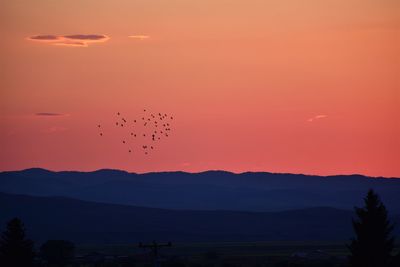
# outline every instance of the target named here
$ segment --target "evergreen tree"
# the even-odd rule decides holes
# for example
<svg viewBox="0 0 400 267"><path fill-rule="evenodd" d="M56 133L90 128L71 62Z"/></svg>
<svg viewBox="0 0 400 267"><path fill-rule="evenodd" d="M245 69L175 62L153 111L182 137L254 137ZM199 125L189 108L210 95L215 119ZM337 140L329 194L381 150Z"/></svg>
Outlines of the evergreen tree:
<svg viewBox="0 0 400 267"><path fill-rule="evenodd" d="M356 237L352 239L351 243L349 247L351 253L350 258L350 265L353 267L385 267L389 265L390 260L394 245L394 238L391 234L393 227L388 218L387 210L380 200L378 195L373 190L369 190L365 200L365 208L355 208L358 220L353 220L353 226Z"/></svg>
<svg viewBox="0 0 400 267"><path fill-rule="evenodd" d="M20 219L15 218L8 222L6 230L2 234L0 242L0 266L22 266L26 267L33 266L34 255L33 246L33 242L26 238L24 226Z"/></svg>

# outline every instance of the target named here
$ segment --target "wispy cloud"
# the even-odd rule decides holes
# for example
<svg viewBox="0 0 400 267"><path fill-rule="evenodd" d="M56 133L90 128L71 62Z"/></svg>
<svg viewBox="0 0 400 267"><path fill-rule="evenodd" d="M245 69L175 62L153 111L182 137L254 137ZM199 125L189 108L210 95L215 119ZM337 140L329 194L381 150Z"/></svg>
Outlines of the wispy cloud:
<svg viewBox="0 0 400 267"><path fill-rule="evenodd" d="M59 40L60 38L59 36L53 35L36 35L38 36L33 36L29 37L29 39L34 40L44 41L48 41Z"/></svg>
<svg viewBox="0 0 400 267"><path fill-rule="evenodd" d="M317 115L313 117L308 119L307 121L310 122L312 122L316 120L322 119L328 117L327 115L324 115L320 114L322 115Z"/></svg>
<svg viewBox="0 0 400 267"><path fill-rule="evenodd" d="M95 41L103 40L109 37L103 35L89 34L91 35L76 34L74 35L64 35L63 37L68 39L77 40L81 40L90 41L88 40Z"/></svg>
<svg viewBox="0 0 400 267"><path fill-rule="evenodd" d="M86 47L90 44L95 43L105 42L110 39L108 36L99 34L75 34L71 35L41 35L31 36L26 39L33 41L54 45L69 46L82 47Z"/></svg>
<svg viewBox="0 0 400 267"><path fill-rule="evenodd" d="M33 114L36 116L68 116L68 114L57 113L47 112L40 112L38 113Z"/></svg>
<svg viewBox="0 0 400 267"><path fill-rule="evenodd" d="M127 37L134 39L141 40L149 39L151 37L147 35L131 35Z"/></svg>

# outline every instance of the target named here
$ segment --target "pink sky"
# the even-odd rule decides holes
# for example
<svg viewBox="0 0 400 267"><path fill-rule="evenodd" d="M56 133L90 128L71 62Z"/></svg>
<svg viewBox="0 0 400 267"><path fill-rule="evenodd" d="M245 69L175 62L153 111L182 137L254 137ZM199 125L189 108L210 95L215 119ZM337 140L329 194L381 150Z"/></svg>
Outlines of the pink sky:
<svg viewBox="0 0 400 267"><path fill-rule="evenodd" d="M137 172L180 170L195 172L211 169L219 169L237 172L254 171L287 172L325 175L358 173L367 175L400 177L400 2L392 0L309 0L305 1L285 0L216 0L195 1L177 0L135 1L125 0L86 1L14 0L1 3L0 122L0 170L13 170L34 167L41 167L56 170L93 170L103 168L114 168ZM107 137L99 138L97 124L113 125L116 112L121 112L127 119L140 117L144 108L154 113L163 112L175 115L170 136L158 143L154 153L127 153L116 131L110 126ZM52 116L34 115L38 113L57 113Z"/></svg>

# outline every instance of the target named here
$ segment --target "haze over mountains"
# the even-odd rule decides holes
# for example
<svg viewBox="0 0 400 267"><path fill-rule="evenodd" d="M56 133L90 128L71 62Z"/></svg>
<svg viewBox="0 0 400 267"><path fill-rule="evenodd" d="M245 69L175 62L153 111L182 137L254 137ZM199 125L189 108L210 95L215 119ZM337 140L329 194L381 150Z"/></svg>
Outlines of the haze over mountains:
<svg viewBox="0 0 400 267"><path fill-rule="evenodd" d="M0 224L4 225L10 218L17 216L25 222L32 238L38 241L50 239L67 239L75 242L114 243L159 240L188 241L192 242L225 241L302 240L348 240L352 235L351 220L354 215L353 206L363 206L363 199L368 189L372 188L380 195L395 223L400 224L400 179L372 178L359 175L325 177L290 174L252 173L237 174L221 171L210 171L199 173L170 172L138 174L115 170L102 170L91 172L54 172L42 169L29 169L21 171L0 172Z"/></svg>
<svg viewBox="0 0 400 267"><path fill-rule="evenodd" d="M92 172L74 172L70 171L56 172L36 168L19 171L0 172L0 192L15 194L24 194L36 196L61 196L90 201L168 209L207 210L226 210L266 212L317 207L329 207L339 209L351 210L355 206L361 206L365 195L368 189L373 188L381 197L390 212L395 214L400 212L400 179L374 178L359 175L315 176L292 174L277 174L262 172L237 174L221 171L209 171L200 173L168 172L138 174L115 170L100 170Z"/></svg>
<svg viewBox="0 0 400 267"><path fill-rule="evenodd" d="M19 217L25 222L29 234L35 241L44 241L48 239L65 239L80 243L129 243L142 241L163 240L172 240L176 242L246 241L307 240L347 240L353 235L351 225L352 211L329 208L314 208L277 212L206 211L170 210L121 205L90 202L60 197L35 197L23 195L15 195L0 193L0 222L3 226L6 221L15 216ZM400 224L400 216L393 216L393 221ZM396 233L400 232L397 228Z"/></svg>

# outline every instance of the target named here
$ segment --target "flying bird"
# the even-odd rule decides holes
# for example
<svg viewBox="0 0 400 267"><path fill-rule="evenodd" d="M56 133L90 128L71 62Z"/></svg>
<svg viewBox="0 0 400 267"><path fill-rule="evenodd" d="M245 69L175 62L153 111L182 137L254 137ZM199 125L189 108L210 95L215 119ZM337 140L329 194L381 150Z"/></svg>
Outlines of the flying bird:
<svg viewBox="0 0 400 267"><path fill-rule="evenodd" d="M124 145L128 145L128 141L126 141L128 136L135 137L139 137L143 136L143 141L147 140L148 137L153 142L163 140L162 136L168 137L171 130L169 120L174 118L169 116L168 114L159 112L157 117L157 113L153 113L149 112L149 116L144 115L141 117L144 125L136 124L141 118L137 116L138 120L134 119L133 121L135 124L128 124L129 119L124 114L124 117L119 117L115 123L116 126L120 126L124 128L120 130L123 135L121 140ZM142 139L140 138L138 139L131 139L131 141L134 141L133 148L129 142L129 146L126 151L132 154L135 150L135 147L138 148L142 147L147 156L149 149L156 150L156 146L148 146L141 143ZM104 128L104 124L96 124L99 130L98 134L102 137L107 127ZM156 130L158 125L162 126L162 131ZM119 112L115 113L119 116L122 114ZM147 112L147 109L143 109L143 112ZM155 122L153 123L147 123L149 122Z"/></svg>

